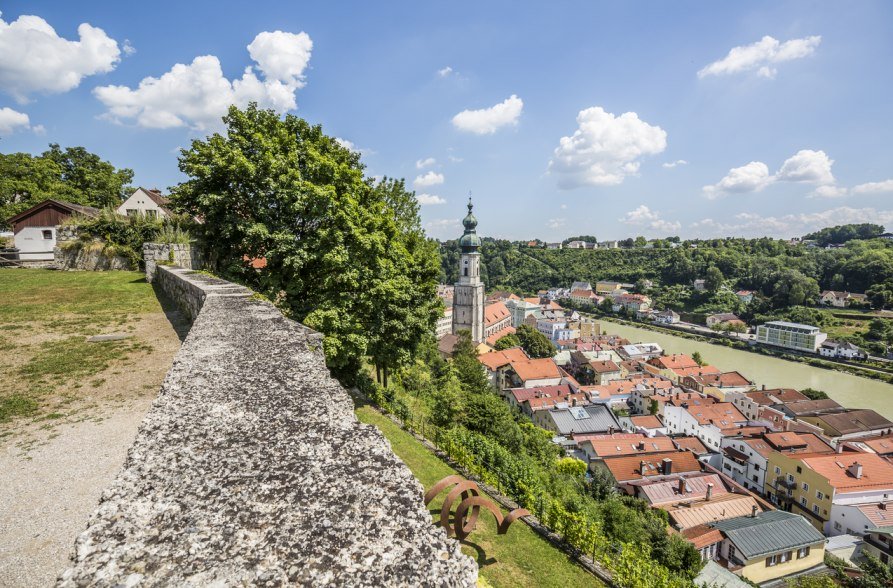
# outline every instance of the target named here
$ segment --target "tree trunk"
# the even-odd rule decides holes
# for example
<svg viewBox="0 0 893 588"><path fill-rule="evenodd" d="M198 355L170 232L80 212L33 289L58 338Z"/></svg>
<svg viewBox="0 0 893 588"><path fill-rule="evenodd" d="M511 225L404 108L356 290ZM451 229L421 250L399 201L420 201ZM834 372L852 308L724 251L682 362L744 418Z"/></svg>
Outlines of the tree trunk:
<svg viewBox="0 0 893 588"><path fill-rule="evenodd" d="M383 373L383 387L386 388L388 387L388 368L386 364L382 369Z"/></svg>
<svg viewBox="0 0 893 588"><path fill-rule="evenodd" d="M381 368L380 364L376 363L375 368L376 366L376 382L380 384L381 384L382 379Z"/></svg>

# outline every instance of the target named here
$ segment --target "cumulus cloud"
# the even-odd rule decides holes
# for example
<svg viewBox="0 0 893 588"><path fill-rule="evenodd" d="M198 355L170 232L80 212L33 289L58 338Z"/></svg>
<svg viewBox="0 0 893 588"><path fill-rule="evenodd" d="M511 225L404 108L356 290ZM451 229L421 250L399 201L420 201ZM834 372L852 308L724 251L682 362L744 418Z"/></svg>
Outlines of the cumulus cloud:
<svg viewBox="0 0 893 588"><path fill-rule="evenodd" d="M450 75L453 71L453 67L447 66L437 71L437 73L439 77L446 77Z"/></svg>
<svg viewBox="0 0 893 588"><path fill-rule="evenodd" d="M200 132L221 127L221 119L230 105L245 106L254 100L261 107L283 112L296 109L296 91L304 85L303 73L309 61L313 41L304 33L294 34L278 31L259 33L248 47L249 53L257 65L245 69L242 77L231 81L224 77L219 59L214 55L198 56L189 64L175 64L172 69L158 78L145 77L134 90L125 86L105 86L94 89L94 94L107 108L106 117L117 122L132 120L139 126L151 128L189 127ZM255 74L255 68L263 74L263 81Z"/></svg>
<svg viewBox="0 0 893 588"><path fill-rule="evenodd" d="M0 137L7 136L18 130L26 130L30 128L30 120L28 115L14 110L8 107L0 108ZM39 133L42 127L35 127L35 131Z"/></svg>
<svg viewBox="0 0 893 588"><path fill-rule="evenodd" d="M856 194L873 194L878 193L893 192L893 179L889 179L881 182L871 182L858 185L852 188L852 192Z"/></svg>
<svg viewBox="0 0 893 588"><path fill-rule="evenodd" d="M62 93L76 88L84 77L112 71L120 59L120 50L117 42L109 37L102 29L83 23L78 26L78 40L72 41L60 37L49 23L41 17L30 15L22 15L16 20L8 23L0 18L0 88L20 103L26 103L31 93Z"/></svg>
<svg viewBox="0 0 893 588"><path fill-rule="evenodd" d="M452 124L461 131L482 135L494 133L501 128L516 125L523 109L523 101L514 94L504 101L489 108L477 110L465 110L455 115L452 119Z"/></svg>
<svg viewBox="0 0 893 588"><path fill-rule="evenodd" d="M566 218L554 218L548 220L546 224L547 227L552 230L558 230L562 228L566 225Z"/></svg>
<svg viewBox="0 0 893 588"><path fill-rule="evenodd" d="M687 165L688 163L686 160L680 159L673 162L667 162L662 164L662 168L671 169L683 165Z"/></svg>
<svg viewBox="0 0 893 588"><path fill-rule="evenodd" d="M661 214L657 211L653 211L647 206L642 204L635 209L626 213L619 221L627 225L646 227L656 231L667 233L677 231L681 228L681 224L677 221L671 221L661 218Z"/></svg>
<svg viewBox="0 0 893 588"><path fill-rule="evenodd" d="M616 117L600 107L591 107L579 112L577 119L578 127L572 136L562 137L549 163L548 171L558 177L559 188L570 189L585 185L614 185L622 183L626 176L637 173L640 165L639 159L643 156L657 154L665 150L667 133L658 126L653 126L641 120L635 112L628 112Z"/></svg>
<svg viewBox="0 0 893 588"><path fill-rule="evenodd" d="M761 40L753 44L735 47L730 50L727 56L704 67L698 73L698 77L702 78L712 75L727 75L756 70L757 74L762 77L774 78L777 73L776 64L806 57L813 54L821 41L821 36L813 36L781 42L770 36L764 36Z"/></svg>
<svg viewBox="0 0 893 588"><path fill-rule="evenodd" d="M758 192L775 182L810 183L818 186L812 195L822 197L839 197L846 194L846 190L835 186L835 179L832 172L833 160L823 151L805 149L799 151L784 162L776 174L770 176L767 164L755 160L742 167L734 168L718 183L703 187L704 194L711 200L730 193L739 193Z"/></svg>
<svg viewBox="0 0 893 588"><path fill-rule="evenodd" d="M424 193L420 194L417 194L416 197L419 204L423 206L430 205L435 205L442 204L446 203L446 200L440 196Z"/></svg>
<svg viewBox="0 0 893 588"><path fill-rule="evenodd" d="M886 225L893 223L893 210L878 210L871 208L839 207L819 212L791 214L780 216L764 216L753 213L740 213L734 216L732 222L720 222L709 218L693 223L692 227L704 235L719 236L761 236L765 235L786 237L805 234L829 226L854 223L873 223Z"/></svg>
<svg viewBox="0 0 893 588"><path fill-rule="evenodd" d="M136 53L136 49L132 45L129 39L125 39L122 45L122 50L125 55L128 56L132 55Z"/></svg>
<svg viewBox="0 0 893 588"><path fill-rule="evenodd" d="M443 184L445 180L444 175L433 171L428 171L428 172L415 178L413 183L414 187L419 188L428 187L436 185Z"/></svg>
<svg viewBox="0 0 893 588"><path fill-rule="evenodd" d="M430 157L426 158L417 160L415 165L417 169L422 169L436 164L435 158Z"/></svg>
<svg viewBox="0 0 893 588"><path fill-rule="evenodd" d="M807 150L799 150L795 155L785 161L775 176L780 181L801 182L819 184L831 184L835 182L831 169L834 162L828 157L824 151Z"/></svg>

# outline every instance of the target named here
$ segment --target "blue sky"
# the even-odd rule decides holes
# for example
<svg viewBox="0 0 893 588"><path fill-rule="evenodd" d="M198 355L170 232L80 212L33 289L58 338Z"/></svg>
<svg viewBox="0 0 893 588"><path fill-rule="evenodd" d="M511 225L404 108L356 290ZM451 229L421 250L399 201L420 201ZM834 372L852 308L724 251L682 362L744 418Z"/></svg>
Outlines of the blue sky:
<svg viewBox="0 0 893 588"><path fill-rule="evenodd" d="M821 226L850 222L882 222L893 228L893 66L893 2L586 2L314 3L254 1L249 9L223 2L0 2L0 151L41 152L49 142L84 146L119 166L134 168L138 185L166 188L182 180L176 165L177 149L215 129L222 101L258 98L267 105L305 117L361 151L370 174L403 177L423 195L422 217L432 237L458 236L467 192L473 192L482 235L555 240L575 234L593 234L603 240L628 236L798 235Z"/></svg>

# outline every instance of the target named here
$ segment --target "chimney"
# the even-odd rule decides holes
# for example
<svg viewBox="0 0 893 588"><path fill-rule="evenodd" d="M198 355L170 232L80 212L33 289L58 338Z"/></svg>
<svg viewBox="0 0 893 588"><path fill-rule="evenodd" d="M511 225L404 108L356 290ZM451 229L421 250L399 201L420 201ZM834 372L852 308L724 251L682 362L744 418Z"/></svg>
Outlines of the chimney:
<svg viewBox="0 0 893 588"><path fill-rule="evenodd" d="M753 505L752 508L751 516L752 518L756 518L758 509L757 505Z"/></svg>
<svg viewBox="0 0 893 588"><path fill-rule="evenodd" d="M863 470L863 466L858 462L854 462L847 470L850 475L857 479L861 479Z"/></svg>
<svg viewBox="0 0 893 588"><path fill-rule="evenodd" d="M638 450L642 451L643 450L645 449L645 443L644 441L640 441L638 444Z"/></svg>
<svg viewBox="0 0 893 588"><path fill-rule="evenodd" d="M761 389L764 391L766 390L766 386L767 385L763 384Z"/></svg>
<svg viewBox="0 0 893 588"><path fill-rule="evenodd" d="M705 500L709 501L712 497L712 493L714 484L712 483L708 483L706 493Z"/></svg>
<svg viewBox="0 0 893 588"><path fill-rule="evenodd" d="M885 510L887 509L886 504L887 503L881 502L878 504L878 508L881 510Z"/></svg>
<svg viewBox="0 0 893 588"><path fill-rule="evenodd" d="M672 473L672 459L668 458L664 458L662 461L662 472L664 475L668 475Z"/></svg>
<svg viewBox="0 0 893 588"><path fill-rule="evenodd" d="M684 478L680 477L678 481L678 491L679 495L684 495L685 493L685 486L686 486Z"/></svg>
<svg viewBox="0 0 893 588"><path fill-rule="evenodd" d="M640 460L640 473L642 476L643 478L645 475L645 471L646 463L643 459L641 462Z"/></svg>
<svg viewBox="0 0 893 588"><path fill-rule="evenodd" d="M836 453L840 454L843 453L843 447L842 442L838 442L838 444L836 448Z"/></svg>

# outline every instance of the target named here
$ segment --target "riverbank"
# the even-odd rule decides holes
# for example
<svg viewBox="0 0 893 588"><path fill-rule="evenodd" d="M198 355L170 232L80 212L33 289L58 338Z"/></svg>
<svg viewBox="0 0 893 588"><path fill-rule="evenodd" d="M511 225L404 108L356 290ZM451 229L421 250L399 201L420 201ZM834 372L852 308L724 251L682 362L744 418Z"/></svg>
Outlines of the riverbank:
<svg viewBox="0 0 893 588"><path fill-rule="evenodd" d="M610 316L578 311L582 314L599 320L616 324L622 324L648 331L663 333L672 336L707 343L714 345L802 364L823 369L850 374L856 376L888 383L893 383L893 371L859 365L849 362L837 361L780 349L776 350L760 345L751 345L746 342L721 333L711 334L702 333L696 334L684 328L678 328L668 325L659 325L649 322L642 322Z"/></svg>

